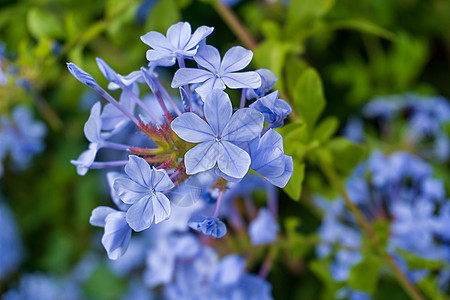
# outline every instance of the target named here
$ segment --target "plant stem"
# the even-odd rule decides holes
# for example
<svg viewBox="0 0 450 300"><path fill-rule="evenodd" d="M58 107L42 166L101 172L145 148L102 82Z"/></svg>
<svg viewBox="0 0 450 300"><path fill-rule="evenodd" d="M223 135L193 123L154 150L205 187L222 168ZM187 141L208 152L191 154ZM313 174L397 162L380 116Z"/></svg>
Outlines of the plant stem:
<svg viewBox="0 0 450 300"><path fill-rule="evenodd" d="M218 0L213 2L213 7L238 38L246 47L252 50L257 47L257 43L242 24L240 21L229 7L220 1Z"/></svg>
<svg viewBox="0 0 450 300"><path fill-rule="evenodd" d="M334 169L321 162L320 167L323 172L332 186L342 197L345 203L355 218L358 224L370 240L375 247L375 248L392 270L397 278L397 279L404 289L413 300L425 300L426 298L421 294L417 288L406 276L399 267L391 255L382 247L377 242L375 232L370 224L356 205L351 200L346 191L346 189L340 180Z"/></svg>

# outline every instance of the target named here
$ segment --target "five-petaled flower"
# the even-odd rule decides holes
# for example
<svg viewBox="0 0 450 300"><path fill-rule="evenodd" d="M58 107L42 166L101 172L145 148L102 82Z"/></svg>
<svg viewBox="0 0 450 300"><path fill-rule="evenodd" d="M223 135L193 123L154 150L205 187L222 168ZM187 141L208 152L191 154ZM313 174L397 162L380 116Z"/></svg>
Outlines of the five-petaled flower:
<svg viewBox="0 0 450 300"><path fill-rule="evenodd" d="M180 22L171 26L167 31L167 37L160 33L155 31L149 32L141 37L141 40L146 44L153 48L147 51L147 58L150 62L165 59L170 59L174 64L176 58L191 58L196 54L200 42L213 32L214 28L213 27L201 26L191 35L191 25L187 22Z"/></svg>
<svg viewBox="0 0 450 300"><path fill-rule="evenodd" d="M126 220L132 229L138 232L149 228L153 221L157 224L169 218L171 213L170 201L162 192L173 188L174 184L165 170L152 168L143 158L134 155L130 155L129 160L125 168L125 172L129 178L119 178L114 181L114 188L118 195L123 202L131 205L126 214Z"/></svg>
<svg viewBox="0 0 450 300"><path fill-rule="evenodd" d="M200 144L189 150L184 157L187 175L191 175L211 169L217 164L220 171L229 176L236 178L241 178L245 176L248 171L251 161L249 154L235 144L252 140L260 135L263 125L263 117L261 113L253 109L247 108L238 109L232 116L232 105L228 95L224 92L216 89L208 95L204 107L204 112L207 123L194 113L185 113L174 120L171 125L172 129L179 137L188 142Z"/></svg>
<svg viewBox="0 0 450 300"><path fill-rule="evenodd" d="M261 79L259 74L253 71L243 72L237 72L248 66L251 61L253 56L253 52L242 47L238 46L233 47L225 53L222 62L219 51L214 47L209 45L201 45L193 59L202 67L206 69L188 68L182 68L176 71L171 86L173 88L183 86L187 84L204 83L199 87L194 90L201 96L204 101L208 94L215 89L223 90L227 87L233 89L247 88L254 89L261 87Z"/></svg>

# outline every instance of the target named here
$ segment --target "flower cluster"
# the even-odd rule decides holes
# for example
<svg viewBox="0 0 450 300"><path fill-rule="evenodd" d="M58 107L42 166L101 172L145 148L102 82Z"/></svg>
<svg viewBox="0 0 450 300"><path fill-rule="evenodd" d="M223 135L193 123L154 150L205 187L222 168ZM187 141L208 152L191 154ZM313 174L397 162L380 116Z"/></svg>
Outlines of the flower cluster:
<svg viewBox="0 0 450 300"><path fill-rule="evenodd" d="M1 162L7 155L9 153L15 168L20 170L26 168L34 155L40 153L44 148L44 144L43 139L46 133L46 126L40 121L34 120L30 111L26 106L19 106L14 109L10 118L6 116L0 116L0 176L3 174L3 167Z"/></svg>
<svg viewBox="0 0 450 300"><path fill-rule="evenodd" d="M386 156L379 152L374 152L369 159L356 168L353 174L347 181L347 190L350 198L361 210L368 221L373 222L383 220L389 224L389 231L388 250L395 258L406 272L411 280L416 281L427 275L428 269L410 270L401 254L403 250L424 259L444 262L448 262L450 258L450 236L447 229L450 223L450 202L446 196L444 186L441 180L434 178L431 166L421 159L410 154L399 152ZM345 281L349 275L350 268L361 260L361 254L362 234L350 212L346 208L342 199L337 199L331 203L321 198L319 206L324 209L326 214L319 230L323 243L316 248L318 256L323 257L331 255L337 246L330 272L336 281ZM442 284L448 279L450 269L447 264L440 272Z"/></svg>
<svg viewBox="0 0 450 300"><path fill-rule="evenodd" d="M13 215L5 203L0 200L0 226L2 229L0 232L0 282L17 269L22 260L23 256L23 248L16 222L15 221Z"/></svg>
<svg viewBox="0 0 450 300"><path fill-rule="evenodd" d="M368 119L375 121L375 127L384 139L391 139L394 141L402 140L407 146L412 145L419 150L420 155L426 158L444 162L449 160L450 154L450 141L446 127L450 121L450 105L448 100L442 97L425 97L412 94L407 94L400 96L393 96L374 99L364 106L363 111L363 116ZM359 119L354 118L348 123L345 134L354 141L363 141L363 122Z"/></svg>
<svg viewBox="0 0 450 300"><path fill-rule="evenodd" d="M109 102L103 108L99 101L92 107L90 116L84 127L84 133L90 144L88 149L72 162L81 176L91 169L100 169L114 167L124 167L124 173L107 173L117 210L109 207L98 207L92 213L91 224L105 228L102 242L111 259L116 259L125 253L133 231L139 232L171 218L173 206L185 206L195 203L202 198L208 198L216 204L214 214L207 216L193 216L188 223L191 228L218 239L227 233L226 225L219 219L220 207L231 183L237 183L248 177L249 172L257 173L274 186L285 187L293 172L292 158L284 154L282 136L273 129L282 126L291 109L286 102L278 98L278 91L267 94L274 86L276 78L269 70L239 72L250 64L254 53L239 46L230 48L222 58L216 48L206 44L205 40L213 31L212 27L202 26L193 32L188 22L180 22L170 27L165 35L151 31L140 38L152 48L147 51L148 66L125 76L118 74L101 59L97 59L99 69L110 82L109 88L122 90L119 101L97 84L93 77L72 63L68 64L69 71L80 81L90 87ZM166 89L157 73L157 68L175 65L179 66L170 85L181 95L175 98ZM102 149L113 149L129 155L122 160L96 161L97 152ZM117 141L130 123L142 133L137 141L127 136L125 143ZM226 88L241 90L240 106L235 112ZM146 83L153 95L153 100L146 102L140 98L139 83ZM279 228L275 224L271 230L273 237L264 237L260 243L271 241ZM267 214L262 213L259 223L268 222ZM257 98L249 107L245 107L248 100ZM262 225L255 225L253 231L258 232Z"/></svg>

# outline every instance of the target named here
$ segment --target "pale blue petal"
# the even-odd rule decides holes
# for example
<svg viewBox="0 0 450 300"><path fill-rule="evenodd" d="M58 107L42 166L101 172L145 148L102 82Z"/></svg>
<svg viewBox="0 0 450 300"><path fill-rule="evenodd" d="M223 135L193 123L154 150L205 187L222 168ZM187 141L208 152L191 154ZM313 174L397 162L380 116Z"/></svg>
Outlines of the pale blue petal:
<svg viewBox="0 0 450 300"><path fill-rule="evenodd" d="M261 137L260 144L259 142L261 148L272 147L276 147L282 150L283 152L283 141L282 137L279 133L272 129L270 129Z"/></svg>
<svg viewBox="0 0 450 300"><path fill-rule="evenodd" d="M213 32L214 28L212 27L205 26L201 26L195 30L190 39L188 44L186 45L185 49L190 49L196 47L199 43Z"/></svg>
<svg viewBox="0 0 450 300"><path fill-rule="evenodd" d="M292 175L294 170L292 157L285 155L285 169L282 175L277 177L271 178L266 178L269 182L278 187L283 188L286 186L290 179Z"/></svg>
<svg viewBox="0 0 450 300"><path fill-rule="evenodd" d="M155 196L148 195L140 200L129 208L126 214L126 220L130 226L134 231L139 232L149 228L152 223L154 219L154 213L152 199Z"/></svg>
<svg viewBox="0 0 450 300"><path fill-rule="evenodd" d="M224 223L217 218L211 217L206 217L194 216L189 220L188 225L191 228L206 235L208 235L214 238L219 238L223 237L226 233L227 229Z"/></svg>
<svg viewBox="0 0 450 300"><path fill-rule="evenodd" d="M245 270L245 266L246 264L245 260L237 255L232 254L222 258L218 266L214 275L214 282L224 287L232 285L239 283L240 277L244 274Z"/></svg>
<svg viewBox="0 0 450 300"><path fill-rule="evenodd" d="M188 94L183 87L179 87L179 89L183 106L185 112L188 112L190 108L190 99Z"/></svg>
<svg viewBox="0 0 450 300"><path fill-rule="evenodd" d="M165 169L157 169L153 167L151 171L151 187L152 187L157 191L166 191L171 189L175 186L174 184L168 175Z"/></svg>
<svg viewBox="0 0 450 300"><path fill-rule="evenodd" d="M113 187L116 192L118 196L124 203L129 204L133 204L137 202L141 199L149 195L150 191L151 192L149 188L141 185L128 178L117 178L114 183Z"/></svg>
<svg viewBox="0 0 450 300"><path fill-rule="evenodd" d="M155 224L157 224L169 218L171 214L171 208L169 199L162 193L160 192L156 192L154 197L152 197L154 216L155 214L155 218L154 220Z"/></svg>
<svg viewBox="0 0 450 300"><path fill-rule="evenodd" d="M151 168L149 164L142 158L135 155L129 155L129 160L124 169L126 174L134 181L145 187L151 187L150 183L151 175Z"/></svg>
<svg viewBox="0 0 450 300"><path fill-rule="evenodd" d="M72 63L67 63L68 68L72 75L78 80L82 83L94 89L95 89L99 86L92 76L80 68L76 65Z"/></svg>
<svg viewBox="0 0 450 300"><path fill-rule="evenodd" d="M276 177L280 176L284 173L285 165L285 156L282 150L278 148L274 147L270 147L266 148L260 148L255 155L251 157L252 161L250 167L264 177Z"/></svg>
<svg viewBox="0 0 450 300"><path fill-rule="evenodd" d="M188 151L185 155L184 160L185 160L186 172L189 175L193 175L200 172L208 170L214 167L216 163L218 154L219 152L218 147L218 143L215 141L210 141L208 142L204 142L196 146Z"/></svg>
<svg viewBox="0 0 450 300"><path fill-rule="evenodd" d="M122 178L127 178L125 174L118 172L113 171L107 173L106 176L109 188L110 188L110 195L114 203L120 210L125 211L129 208L130 205L124 203L120 198L114 187L114 183L117 179Z"/></svg>
<svg viewBox="0 0 450 300"><path fill-rule="evenodd" d="M221 59L219 51L214 47L209 45L203 44L198 48L197 53L194 57L194 59L199 65L215 74L219 72Z"/></svg>
<svg viewBox="0 0 450 300"><path fill-rule="evenodd" d="M227 175L236 178L241 178L245 176L248 171L251 162L250 157L248 153L237 146L229 142L225 141L221 141L219 149L219 155L217 159L218 166L221 171Z"/></svg>
<svg viewBox="0 0 450 300"><path fill-rule="evenodd" d="M232 73L228 73L224 75L221 77L226 86L232 89L237 89L246 88L253 89L257 88L261 85L261 81L260 77L256 72L250 71L248 72Z"/></svg>
<svg viewBox="0 0 450 300"><path fill-rule="evenodd" d="M81 153L77 160L71 160L71 164L75 165L77 168L77 173L82 176L84 176L87 172L94 161L98 150L98 144L94 143L89 144L89 149Z"/></svg>
<svg viewBox="0 0 450 300"><path fill-rule="evenodd" d="M196 143L214 140L215 138L214 134L210 126L202 119L197 115L193 113L187 112L178 117L171 123L171 127L174 132L182 139L188 142Z"/></svg>
<svg viewBox="0 0 450 300"><path fill-rule="evenodd" d="M222 74L229 73L242 70L249 65L251 61L253 56L253 52L244 48L240 46L236 46L229 49L224 55L220 70Z"/></svg>
<svg viewBox="0 0 450 300"><path fill-rule="evenodd" d="M230 120L232 115L232 104L229 97L227 93L216 89L211 92L205 99L204 109L205 117L208 123L214 132L215 136L220 136L223 130L227 124Z"/></svg>
<svg viewBox="0 0 450 300"><path fill-rule="evenodd" d="M105 227L106 219L106 217L110 214L118 211L114 209L113 208L104 206L102 206L95 208L92 212L89 221L91 225L99 227Z"/></svg>
<svg viewBox="0 0 450 300"><path fill-rule="evenodd" d="M208 95L210 93L215 89L224 90L226 87L221 78L216 77L212 77L205 82L199 87L194 90L200 95L202 100L204 101L204 100Z"/></svg>
<svg viewBox="0 0 450 300"><path fill-rule="evenodd" d="M105 77L107 79L112 82L114 82L118 84L120 80L117 73L102 59L98 57L96 58L97 64L100 70Z"/></svg>
<svg viewBox="0 0 450 300"><path fill-rule="evenodd" d="M102 143L103 141L102 137L101 136L101 132L102 122L100 117L101 109L101 104L99 101L95 103L91 109L91 113L89 118L85 124L84 127L84 132L86 137L90 142L95 143Z"/></svg>
<svg viewBox="0 0 450 300"><path fill-rule="evenodd" d="M228 124L223 131L222 138L228 141L237 142L241 142L253 140L255 138L261 133L263 126L263 115L259 112L253 109L249 108L242 108L235 112Z"/></svg>
<svg viewBox="0 0 450 300"><path fill-rule="evenodd" d="M191 27L189 23L187 22L178 22L178 23L171 26L169 28L167 31L167 38L172 45L174 49L181 50L185 49L185 47L187 44L191 36Z"/></svg>
<svg viewBox="0 0 450 300"><path fill-rule="evenodd" d="M216 168L215 170L215 174L219 177L221 177L230 182L237 183L241 181L242 181L243 178L237 178L229 176L222 172L221 172L219 168Z"/></svg>
<svg viewBox="0 0 450 300"><path fill-rule="evenodd" d="M131 237L131 229L126 221L124 212L115 212L108 215L106 219L105 230L104 234L102 238L102 243L107 252L110 259L115 260L122 256L126 251L128 247Z"/></svg>
<svg viewBox="0 0 450 300"><path fill-rule="evenodd" d="M163 49L159 50L151 49L146 51L146 58L149 62L153 62L158 61L172 59L173 63L172 65L175 64L174 54L173 53Z"/></svg>
<svg viewBox="0 0 450 300"><path fill-rule="evenodd" d="M167 52L171 52L174 50L172 46L164 35L160 33L155 31L151 31L141 37L141 39L144 43L157 50L166 50Z"/></svg>
<svg viewBox="0 0 450 300"><path fill-rule="evenodd" d="M270 213L267 209L263 208L259 211L257 218L252 221L249 226L249 234L253 245L259 245L271 243L276 241L278 232L279 230L279 226Z"/></svg>
<svg viewBox="0 0 450 300"><path fill-rule="evenodd" d="M209 79L214 77L214 75L206 70L193 68L182 68L178 70L177 70L172 81L171 86L173 88L179 87L182 86L189 84L200 83L204 82Z"/></svg>

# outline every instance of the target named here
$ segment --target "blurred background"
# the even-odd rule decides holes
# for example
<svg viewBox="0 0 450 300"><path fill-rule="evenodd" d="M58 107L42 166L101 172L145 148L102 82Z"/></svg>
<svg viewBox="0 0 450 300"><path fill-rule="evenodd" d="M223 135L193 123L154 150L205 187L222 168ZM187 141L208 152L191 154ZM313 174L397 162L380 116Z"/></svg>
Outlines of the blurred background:
<svg viewBox="0 0 450 300"><path fill-rule="evenodd" d="M147 64L145 53L148 48L138 37L152 30L165 33L169 26L179 21L189 21L194 29L202 25L212 26L216 29L207 41L223 53L232 45L241 45L254 51L253 68L269 68L279 77L277 86L289 99L294 97L297 77L308 67L316 68L322 82L326 105L320 119L332 118L335 125L330 135L344 134L365 149L360 158L368 157L371 150L378 149L386 153L405 151L420 156L430 164L436 177L444 183L444 193L449 191L448 136L450 129L448 115L444 115L441 126L445 141L438 155L423 154L420 149L435 141L428 138L419 146L403 141L403 128L412 128L406 108L396 115L395 129L386 134L368 111L366 104L375 98L395 102L390 95L419 95L423 98L441 95L446 108L450 94L450 0L319 0L285 1L270 0L217 1L174 0L77 0L0 0L0 131L0 175L0 296L10 289L20 289L30 274L57 281L74 273L83 261L94 269L81 284L82 295L88 299L120 299L129 286L129 278L113 272L109 267L106 255L100 244L101 230L89 225L91 210L110 201L109 191L103 171L92 171L80 177L69 160L74 159L88 146L82 130L92 104L99 100L98 96L72 77L65 66L72 61L94 76L101 86L106 87L108 83L97 68L95 57L102 57L120 74L127 74ZM333 290L335 281L331 278L309 240L298 238L290 252L282 256L269 275L275 299L333 299L323 290ZM313 203L317 193L333 199L333 193L319 173L318 167L306 166L305 178L295 184L304 188L297 203L280 190L280 219L294 220L298 237L317 236L324 216ZM396 282L389 279L380 279L374 298L379 299L410 299ZM448 280L440 290L431 283L424 288L429 299L448 299ZM227 14L233 12L254 40L255 45L241 38ZM342 178L350 175L357 161L341 169ZM8 127L15 127L22 133L14 138L5 133ZM363 136L356 125L348 125L352 122L369 126L368 133ZM163 72L160 76L169 84L171 74ZM96 257L96 263L89 263L88 258Z"/></svg>

